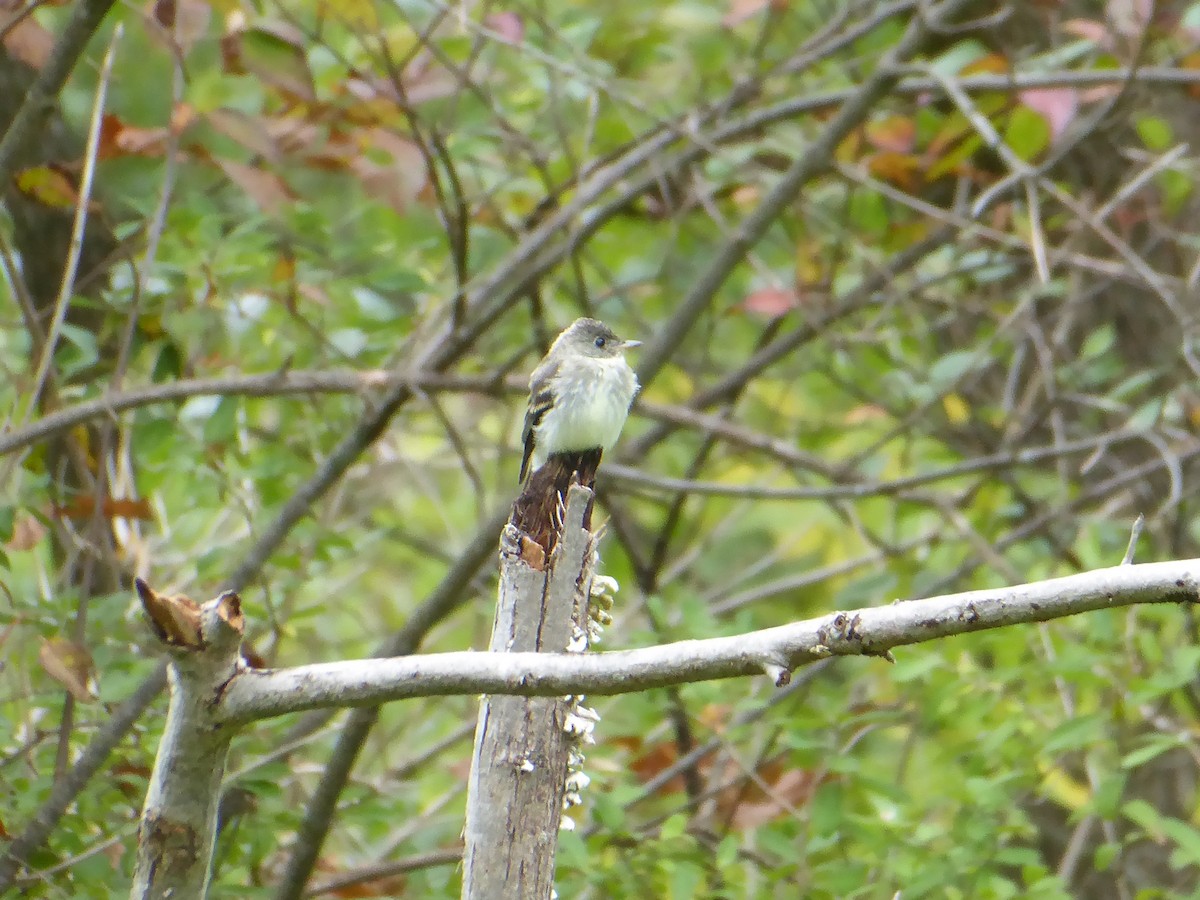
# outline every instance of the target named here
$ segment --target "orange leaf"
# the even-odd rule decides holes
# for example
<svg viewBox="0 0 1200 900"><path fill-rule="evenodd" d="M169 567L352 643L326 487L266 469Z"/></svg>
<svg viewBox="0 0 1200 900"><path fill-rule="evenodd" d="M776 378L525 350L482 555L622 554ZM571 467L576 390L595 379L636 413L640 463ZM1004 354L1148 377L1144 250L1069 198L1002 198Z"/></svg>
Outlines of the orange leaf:
<svg viewBox="0 0 1200 900"><path fill-rule="evenodd" d="M167 140L173 129L177 135L183 128L176 128L178 111L174 115L171 129L164 127L144 128L127 124L114 114L106 114L102 121L99 151L100 158L105 159L123 156L141 156L152 157L164 155ZM190 120L181 124L184 128Z"/></svg>
<svg viewBox="0 0 1200 900"><path fill-rule="evenodd" d="M121 518L148 521L153 520L153 513L148 500L144 499L116 498L106 497L102 500L101 510L104 518ZM52 509L52 513L56 518L83 519L91 517L95 510L95 497L89 494L79 496L66 505L55 505Z"/></svg>
<svg viewBox="0 0 1200 900"><path fill-rule="evenodd" d="M359 898L387 898L399 896L403 893L407 883L406 876L398 874L355 883L328 892L331 896L351 900Z"/></svg>
<svg viewBox="0 0 1200 900"><path fill-rule="evenodd" d="M1192 70L1200 69L1200 50L1186 55L1179 61L1178 65L1180 68ZM1186 87L1187 93L1194 99L1200 99L1200 85L1196 84L1192 84Z"/></svg>
<svg viewBox="0 0 1200 900"><path fill-rule="evenodd" d="M282 254L277 258L272 270L271 277L272 281L278 283L290 283L294 282L296 273L296 260L294 255L289 254Z"/></svg>
<svg viewBox="0 0 1200 900"><path fill-rule="evenodd" d="M878 150L900 153L910 153L915 145L916 127L914 120L906 116L894 115L868 124L865 129L867 141Z"/></svg>
<svg viewBox="0 0 1200 900"><path fill-rule="evenodd" d="M917 175L923 166L920 159L911 154L898 153L884 151L872 155L867 161L868 171L875 177L910 192L915 190L917 185Z"/></svg>
<svg viewBox="0 0 1200 900"><path fill-rule="evenodd" d="M1007 57L997 53L990 53L971 62L962 69L960 75L965 76L973 74L1004 74L1011 70Z"/></svg>
<svg viewBox="0 0 1200 900"><path fill-rule="evenodd" d="M675 763L678 757L676 745L671 742L662 742L646 750L630 762L630 768L640 782L647 782ZM682 775L675 775L658 789L660 794L676 793L683 790L684 784Z"/></svg>
<svg viewBox="0 0 1200 900"><path fill-rule="evenodd" d="M743 791L741 785L734 785L727 793L734 796L718 796L717 803L724 815L729 816L732 826L739 829L751 829L767 823L779 817L792 815L792 810L803 807L810 801L819 781L813 772L799 769L790 769L774 775L765 769L758 774L770 785L766 791L757 788ZM734 801L731 808L730 802L735 797L743 798L740 802Z"/></svg>

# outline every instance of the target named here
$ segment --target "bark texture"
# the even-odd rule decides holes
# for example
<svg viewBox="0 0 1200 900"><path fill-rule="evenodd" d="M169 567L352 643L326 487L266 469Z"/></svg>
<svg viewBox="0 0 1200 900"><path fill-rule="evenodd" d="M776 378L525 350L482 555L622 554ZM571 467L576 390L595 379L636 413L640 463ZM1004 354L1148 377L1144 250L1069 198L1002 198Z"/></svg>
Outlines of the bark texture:
<svg viewBox="0 0 1200 900"><path fill-rule="evenodd" d="M155 762L139 828L136 868L131 900L166 900L170 898L203 898L207 893L221 785L228 748L234 729L216 721L214 714L221 692L238 671L243 624L238 596L230 591L200 607L185 597L161 597L139 580L138 589L155 632L174 654L169 670L171 699L166 726Z"/></svg>
<svg viewBox="0 0 1200 900"><path fill-rule="evenodd" d="M574 705L573 698L526 698L510 696L485 696L481 701L467 803L463 884L463 898L498 900L533 900L552 896L558 832L562 816L569 752L574 739L565 730ZM592 501L592 491L575 485L568 492L561 534L543 572L521 559L522 533L510 523L502 535L499 599L490 649L494 652L532 651L561 652L573 644L574 636L586 634L587 600L594 556L592 536L583 523Z"/></svg>

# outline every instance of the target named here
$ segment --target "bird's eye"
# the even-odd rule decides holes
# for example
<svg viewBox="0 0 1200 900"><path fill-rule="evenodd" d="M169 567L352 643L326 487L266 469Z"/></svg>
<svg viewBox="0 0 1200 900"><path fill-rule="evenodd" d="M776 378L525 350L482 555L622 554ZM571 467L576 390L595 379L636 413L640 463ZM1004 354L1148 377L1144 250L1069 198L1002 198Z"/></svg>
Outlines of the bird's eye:
<svg viewBox="0 0 1200 900"><path fill-rule="evenodd" d="M604 348L606 344L606 339L603 337L597 337L594 341L594 346L597 348Z"/></svg>

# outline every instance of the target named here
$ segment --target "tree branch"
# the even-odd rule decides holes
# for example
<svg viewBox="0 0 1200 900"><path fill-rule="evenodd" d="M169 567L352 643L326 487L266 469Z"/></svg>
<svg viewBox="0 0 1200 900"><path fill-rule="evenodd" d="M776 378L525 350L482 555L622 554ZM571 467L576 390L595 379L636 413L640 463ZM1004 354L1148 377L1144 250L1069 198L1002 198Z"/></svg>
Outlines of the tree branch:
<svg viewBox="0 0 1200 900"><path fill-rule="evenodd" d="M887 53L864 83L847 98L813 143L804 150L761 203L737 227L679 304L673 317L640 354L638 375L643 384L648 384L664 366L735 266L743 260L747 251L759 241L783 211L809 182L832 166L837 147L869 114L874 106L899 80L902 74L899 65L918 52L929 34L927 15L948 16L963 5L962 0L946 0L941 4L914 16L901 40Z"/></svg>
<svg viewBox="0 0 1200 900"><path fill-rule="evenodd" d="M575 706L575 698L528 698L509 696L484 696L480 703L467 795L464 840L462 896L464 900L541 898L552 895L558 832L562 816L570 749L574 742L565 729ZM510 523L501 540L499 595L490 646L493 653L519 652L562 653L574 642L573 633L586 633L588 593L595 559L594 538L584 525L593 496L591 491L574 485L567 492L560 536L545 570L532 569L521 556L522 533Z"/></svg>
<svg viewBox="0 0 1200 900"><path fill-rule="evenodd" d="M238 596L230 591L201 606L183 596L161 596L140 580L136 584L149 624L170 653L171 703L147 793L139 827L136 865L131 900L165 900L179 897L204 898L209 881L221 783L229 744L235 730L216 721L211 700L239 669L244 622Z"/></svg>
<svg viewBox="0 0 1200 900"><path fill-rule="evenodd" d="M26 95L22 104L0 143L0 185L7 184L12 176L18 161L41 136L45 125L54 108L58 96L77 61L113 4L113 0L81 0L75 7L73 14L45 65Z"/></svg>
<svg viewBox="0 0 1200 900"><path fill-rule="evenodd" d="M230 725L320 707L372 704L400 698L480 693L544 696L575 694L613 695L684 683L767 673L778 685L788 682L791 669L829 656L886 655L891 648L1010 625L1046 621L1089 611L1155 602L1196 602L1200 597L1200 559L1121 566L1007 588L962 593L844 612L731 637L677 642L644 649L587 654L495 653L460 652L322 664L279 670L250 670L235 676L218 701L217 719Z"/></svg>
<svg viewBox="0 0 1200 900"><path fill-rule="evenodd" d="M0 455L5 455L91 420L150 405L204 396L280 397L294 395L364 393L372 390L402 385L425 391L496 393L504 383L487 376L456 376L437 373L410 373L375 370L371 371L298 371L211 378L198 378L151 385L78 403L51 413L23 428L0 436Z"/></svg>

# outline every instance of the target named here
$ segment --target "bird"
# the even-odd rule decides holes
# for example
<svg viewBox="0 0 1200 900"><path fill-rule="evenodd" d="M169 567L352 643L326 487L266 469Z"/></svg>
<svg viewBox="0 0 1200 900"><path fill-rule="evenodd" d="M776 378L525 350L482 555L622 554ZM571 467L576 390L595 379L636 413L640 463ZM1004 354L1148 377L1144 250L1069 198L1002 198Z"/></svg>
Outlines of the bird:
<svg viewBox="0 0 1200 900"><path fill-rule="evenodd" d="M552 454L610 450L617 440L639 388L637 377L625 358L625 351L641 345L641 341L620 339L604 322L591 318L579 318L560 333L531 375L528 405L522 435L524 451L518 481L523 484L529 474L543 466Z"/></svg>

